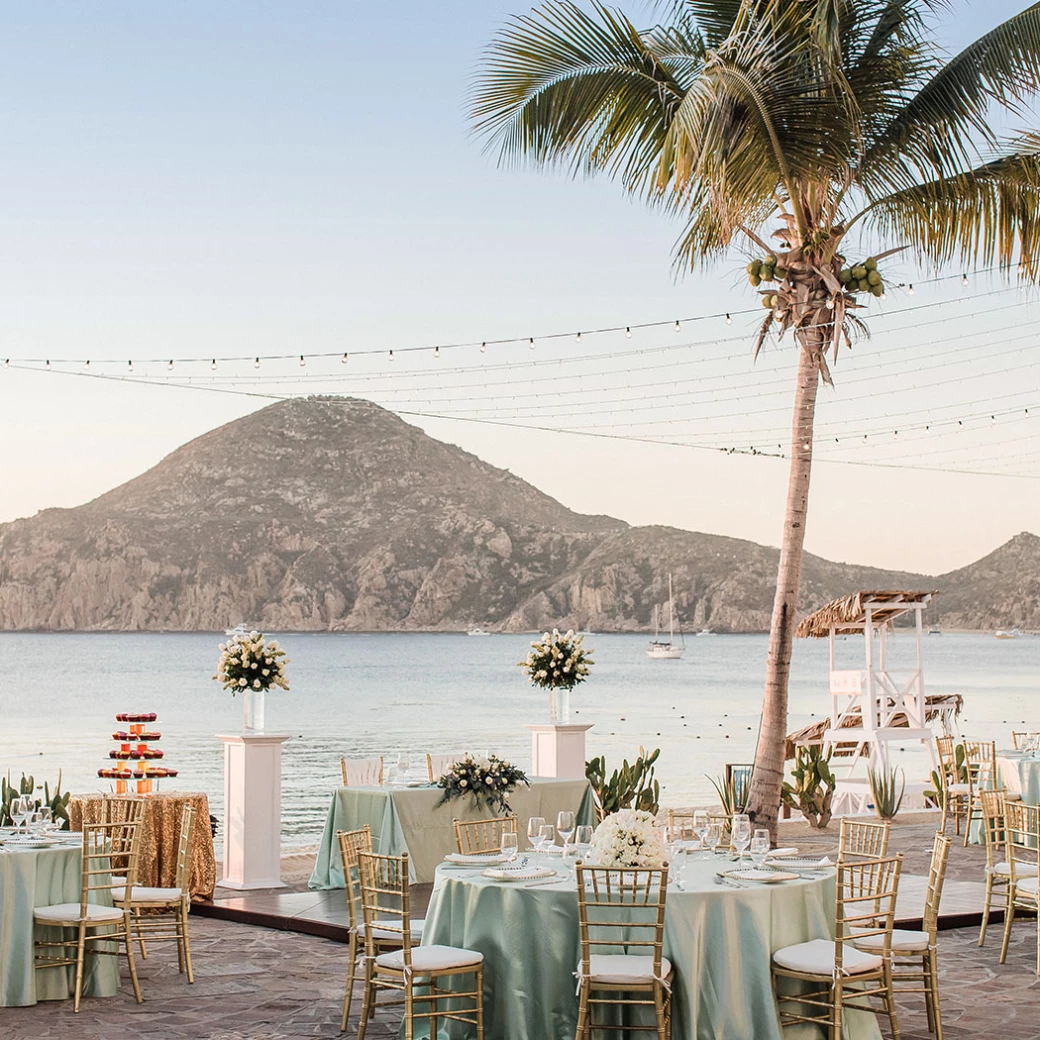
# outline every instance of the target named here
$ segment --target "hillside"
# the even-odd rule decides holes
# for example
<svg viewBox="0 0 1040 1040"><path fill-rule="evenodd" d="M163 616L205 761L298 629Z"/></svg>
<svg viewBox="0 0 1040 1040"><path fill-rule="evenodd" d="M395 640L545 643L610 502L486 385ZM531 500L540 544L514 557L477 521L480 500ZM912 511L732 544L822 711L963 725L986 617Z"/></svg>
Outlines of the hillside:
<svg viewBox="0 0 1040 1040"><path fill-rule="evenodd" d="M195 439L145 473L82 507L50 510L0 526L0 630L219 630L244 620L277 630L460 630L476 622L511 631L564 623L603 631L646 629L655 604L667 601L667 570L674 574L678 611L688 629L707 625L718 631L759 631L768 628L778 551L746 541L661 527L631 528L614 518L576 514L523 481L454 446L439 442L371 402L316 397L275 404ZM1023 534L978 563L938 579L805 559L802 600L809 608L859 587L950 587L941 607L944 623L963 627L1040 626L1037 584L1040 538Z"/></svg>

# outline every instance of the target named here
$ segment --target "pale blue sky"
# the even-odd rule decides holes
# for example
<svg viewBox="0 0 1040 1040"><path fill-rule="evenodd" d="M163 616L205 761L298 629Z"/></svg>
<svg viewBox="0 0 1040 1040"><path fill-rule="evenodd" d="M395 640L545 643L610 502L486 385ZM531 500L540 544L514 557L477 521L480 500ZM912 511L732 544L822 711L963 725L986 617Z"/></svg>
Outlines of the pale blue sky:
<svg viewBox="0 0 1040 1040"><path fill-rule="evenodd" d="M0 356L132 358L388 348L652 321L749 306L733 266L675 280L670 257L675 225L628 200L609 181L579 182L541 171L500 171L469 135L463 99L481 49L508 14L527 10L524 2L361 3L59 2L0 5ZM13 370L0 373L3 496L0 520L87 500L148 467L185 440L257 407L256 399L117 385ZM517 473L578 509L776 542L786 471L782 461L707 457L680 449L581 440L425 419L423 427ZM809 547L832 558L939 571L967 562L1023 528L1039 529L1040 493L1032 481L819 467L815 480ZM907 510L909 523L851 536L840 520L865 494ZM955 47L1021 7L1001 2L956 6L944 30ZM564 479L542 463L552 451L571 451L581 475Z"/></svg>

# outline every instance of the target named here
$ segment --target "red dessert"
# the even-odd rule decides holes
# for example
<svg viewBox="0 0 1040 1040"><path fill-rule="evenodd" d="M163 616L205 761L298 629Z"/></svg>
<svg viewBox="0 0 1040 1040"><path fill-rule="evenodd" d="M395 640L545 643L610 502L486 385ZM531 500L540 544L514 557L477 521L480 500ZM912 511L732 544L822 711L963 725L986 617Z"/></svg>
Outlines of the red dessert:
<svg viewBox="0 0 1040 1040"><path fill-rule="evenodd" d="M157 714L153 712L151 713L120 713L115 716L116 721L130 723L142 723L155 722L157 719Z"/></svg>

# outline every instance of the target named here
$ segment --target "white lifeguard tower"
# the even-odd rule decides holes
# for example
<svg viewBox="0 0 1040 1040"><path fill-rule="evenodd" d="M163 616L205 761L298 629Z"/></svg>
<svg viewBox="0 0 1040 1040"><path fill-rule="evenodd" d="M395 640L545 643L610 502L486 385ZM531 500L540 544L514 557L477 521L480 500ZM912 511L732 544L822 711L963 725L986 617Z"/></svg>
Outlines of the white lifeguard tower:
<svg viewBox="0 0 1040 1040"><path fill-rule="evenodd" d="M824 750L834 752L831 765L837 780L833 812L864 812L871 795L865 768L889 767L888 743L895 741L902 745L917 741L923 746L932 768L936 768L933 734L927 723L938 716L947 732L959 707L960 697L925 697L922 654L923 612L936 592L861 591L831 602L803 619L796 630L799 637L829 638L830 718L826 723L808 728L788 738L796 743L821 743ZM894 671L888 667L886 638L896 618L913 612L916 643L916 667L908 671ZM836 639L861 635L864 640L865 661L862 669L836 669ZM913 798L926 784L907 781L905 792Z"/></svg>

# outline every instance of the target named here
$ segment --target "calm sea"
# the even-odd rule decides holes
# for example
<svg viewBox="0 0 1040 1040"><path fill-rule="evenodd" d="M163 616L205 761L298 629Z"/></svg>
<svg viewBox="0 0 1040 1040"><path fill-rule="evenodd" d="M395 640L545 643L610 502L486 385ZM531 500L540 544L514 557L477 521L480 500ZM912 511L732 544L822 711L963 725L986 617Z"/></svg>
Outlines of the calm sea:
<svg viewBox="0 0 1040 1040"><path fill-rule="evenodd" d="M339 782L339 756L385 755L388 766L403 752L424 769L423 753L491 749L529 768L531 739L523 724L548 720L547 695L531 689L516 664L525 654L531 637L511 635L391 634L290 634L278 637L289 652L291 692L267 695L267 730L293 734L283 751L283 823L286 848L318 841L332 790ZM64 788L77 792L101 789L95 770L106 763L117 711L157 711L167 765L179 768L176 788L206 791L215 814L222 815L222 747L213 734L240 730L242 706L212 680L221 637L210 634L8 634L0 634L0 770L17 775L23 770L53 781L61 768ZM767 646L765 635L689 637L687 655L679 661L655 661L645 656L645 636L599 635L586 638L597 659L591 679L572 694L572 721L593 723L587 751L608 756L608 766L636 757L640 745L662 748L658 769L665 805L713 801L708 777L722 773L724 763L750 761L756 741ZM1040 637L1003 641L986 635L948 634L925 639L925 675L927 692L963 693L967 702L960 726L969 735L1009 744L1011 726L1040 728ZM796 643L791 688L791 730L828 713L826 640ZM890 668L912 668L914 639L901 632L890 643ZM839 667L861 667L863 644L851 638L840 644ZM922 775L923 758L906 756L907 774Z"/></svg>

